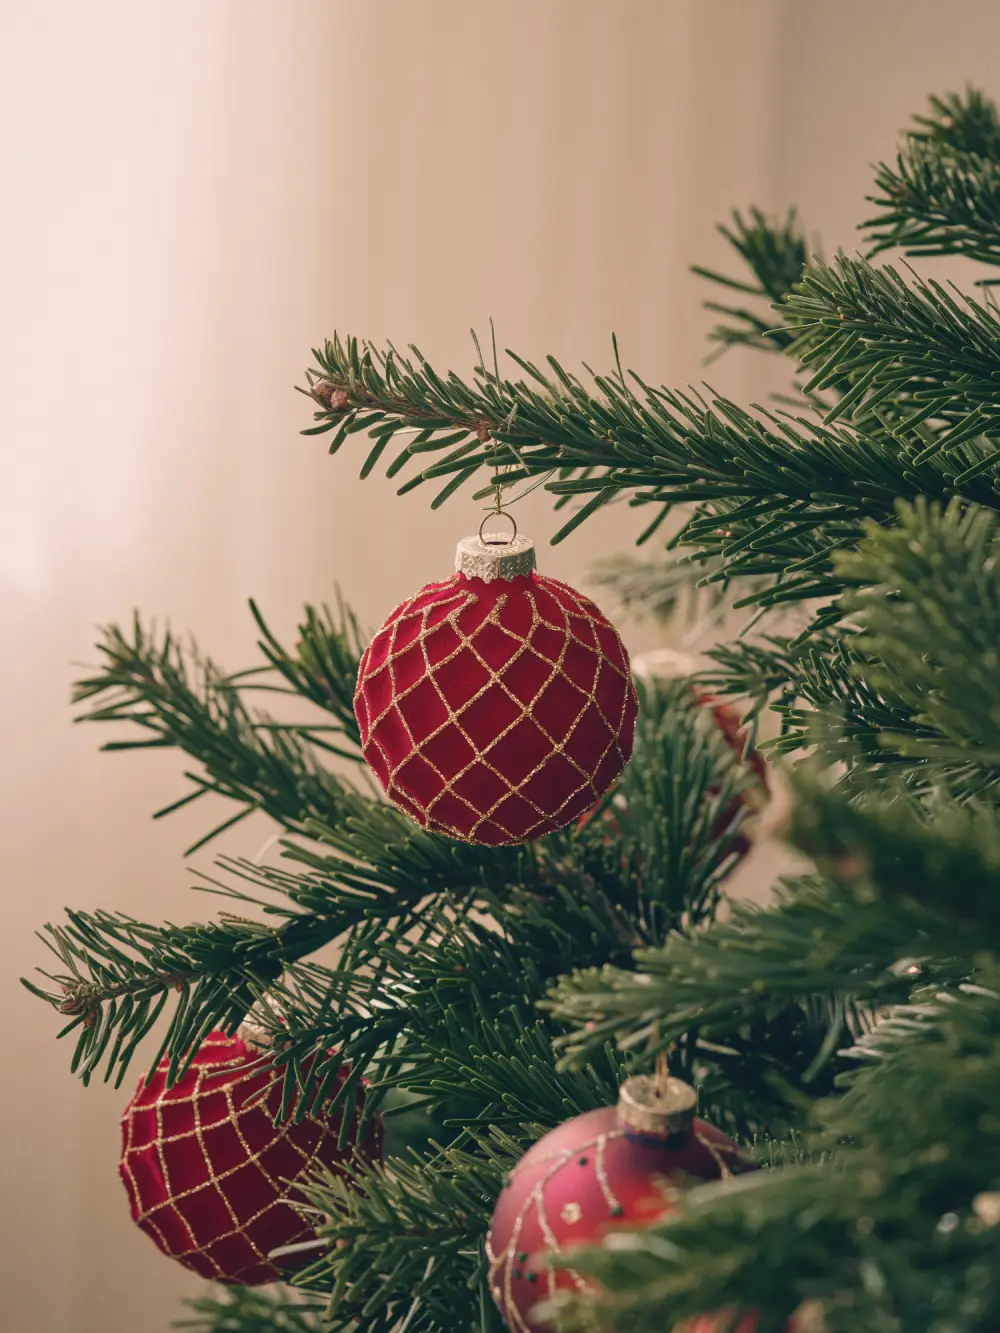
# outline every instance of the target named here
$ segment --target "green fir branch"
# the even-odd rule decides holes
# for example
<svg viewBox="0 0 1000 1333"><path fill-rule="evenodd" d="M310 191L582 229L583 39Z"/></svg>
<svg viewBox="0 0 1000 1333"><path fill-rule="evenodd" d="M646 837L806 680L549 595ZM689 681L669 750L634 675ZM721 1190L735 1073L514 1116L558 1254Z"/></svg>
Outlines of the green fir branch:
<svg viewBox="0 0 1000 1333"><path fill-rule="evenodd" d="M894 166L882 163L876 173L876 194L869 199L881 211L862 225L873 244L873 254L897 246L912 255L959 255L994 266L1000 261L1000 120L994 103L977 90L969 88L964 94L931 98L931 115L916 119L916 128L908 132Z"/></svg>
<svg viewBox="0 0 1000 1333"><path fill-rule="evenodd" d="M191 853L231 824L259 809L290 830L301 831L308 819L340 819L360 813L371 803L319 764L305 729L277 726L266 714L252 712L244 703L238 686L193 646L187 649L167 630L159 637L135 617L130 638L114 624L106 629L98 646L104 660L99 673L76 683L73 701L87 705L77 721L127 723L139 730L137 739L105 742L104 751L144 748L174 748L195 759L205 771L186 774L193 790L156 813L158 818L211 793L238 803L240 810L188 849Z"/></svg>
<svg viewBox="0 0 1000 1333"><path fill-rule="evenodd" d="M792 843L816 860L824 875L783 882L773 907L733 904L730 919L689 935L674 935L660 949L636 951L634 970L609 967L561 977L547 1005L556 1018L572 1024L572 1031L556 1042L573 1068L612 1040L626 1050L678 1039L692 1031L722 1043L748 1021L764 1019L812 995L838 996L856 1005L876 1006L901 1000L916 978L958 979L973 972L980 952L1000 945L1000 828L979 808L946 805L929 819L921 808L903 798L858 801L803 778L791 826Z"/></svg>
<svg viewBox="0 0 1000 1333"><path fill-rule="evenodd" d="M915 719L913 710L896 698L889 700L869 679L878 661L860 650L860 635L839 623L835 630L794 636L768 636L756 642L741 640L710 650L709 657L717 664L700 675L706 687L717 693L751 697L762 708L767 702L780 720L779 736L762 743L762 750L786 756L819 745L829 762L841 762L847 766L846 781L859 766L865 773L877 768L900 773L913 769L900 753L903 739L934 734ZM933 772L938 780L945 775L942 767ZM897 738L894 745L885 744L889 734Z"/></svg>
<svg viewBox="0 0 1000 1333"><path fill-rule="evenodd" d="M353 701L361 657L367 640L354 613L337 589L336 614L325 606L318 608L307 606L298 630L298 640L293 652L285 649L268 627L255 602L251 600L250 607L262 636L258 646L270 664L287 682L290 692L333 714L336 719L336 729L351 748L347 753L337 746L337 755L361 762L360 737ZM310 728L305 732L316 744L316 730Z"/></svg>
<svg viewBox="0 0 1000 1333"><path fill-rule="evenodd" d="M779 308L798 282L810 257L809 245L793 208L782 221L769 220L759 209L752 208L747 216L734 209L729 227L721 224L716 228L736 252L750 272L751 281L736 279L715 270L693 265L691 271L717 285L744 296L756 298L754 306L726 304L720 301L705 301L705 308L726 318L709 332L710 341L717 343L720 351L737 344L768 351L786 352L795 336L787 330L782 319L769 319L761 312L760 302Z"/></svg>
<svg viewBox="0 0 1000 1333"><path fill-rule="evenodd" d="M906 991L894 971L900 934L888 910L878 919L867 918L865 936L856 938L856 911L819 881L807 879L779 884L776 905L766 910L743 904L731 904L730 919L692 935L674 935L660 949L637 951L634 970L609 967L564 975L555 986L548 1006L555 1017L574 1026L558 1043L568 1067L577 1067L612 1040L623 1049L655 1051L661 1043L678 1041L694 1030L709 1042L724 1042L748 1023L768 1024L790 1007L819 993L868 1004L902 998ZM911 951L922 956L930 951L929 921L922 916L911 928ZM812 1050L806 1064L811 1064L818 1051Z"/></svg>
<svg viewBox="0 0 1000 1333"><path fill-rule="evenodd" d="M324 1306L315 1299L305 1303L286 1287L276 1291L242 1287L223 1287L216 1292L184 1301L188 1314L172 1323L172 1328L190 1333L321 1333L320 1315Z"/></svg>
<svg viewBox="0 0 1000 1333"><path fill-rule="evenodd" d="M718 667L702 674L706 686L716 692L748 695L762 707L768 700L781 719L781 733L768 747L784 755L819 745L827 761L846 764L845 782L864 786L873 771L905 781L910 791L937 800L944 789L957 799L990 798L1000 780L1000 687L995 667L1000 631L1000 584L997 573L1000 538L997 516L991 511L953 502L946 506L920 502L898 505L895 525L866 524L859 549L835 556L835 571L848 590L836 608L849 622L792 638L773 636L723 645L710 653Z"/></svg>
<svg viewBox="0 0 1000 1333"><path fill-rule="evenodd" d="M413 359L337 337L317 354L321 368L309 381L323 429L337 430L333 447L338 449L347 433L371 427L384 447L403 430L419 429L389 464L392 476L414 458L422 464L403 488L500 464L508 467L505 483L540 477L554 495L585 500L553 540L561 540L601 504L624 492L638 506L654 505L658 522L672 507L694 503L697 509L671 541L720 562L711 578L762 577L768 585L745 600L765 606L834 596L842 589L831 564L834 551L856 546L862 519L888 524L899 496L964 499L997 508L998 486L974 439L928 449L925 424L879 424L868 410L862 434L835 420L825 425L813 416L751 415L726 400L653 388L634 377L595 377L593 394L554 361L550 378L528 362L521 362L533 382L504 380L480 364L470 385L453 374L443 380L417 351ZM456 432L462 436L461 456L426 465L426 455L452 445ZM909 298L888 283L891 298L905 305Z"/></svg>
<svg viewBox="0 0 1000 1333"><path fill-rule="evenodd" d="M198 1046L212 1029L234 1030L258 996L274 983L288 964L328 943L333 934L330 924L317 916L288 914L280 927L233 917L208 925L183 927L147 925L123 914L67 911L68 925L48 926L40 936L63 968L56 973L40 970L51 989L22 978L24 986L70 1019L59 1035L77 1034L71 1068L86 1082L105 1064L105 1082L113 1077L119 1087L140 1043L150 1034L174 997L172 1016L150 1069L170 1055L169 1080L179 1078Z"/></svg>
<svg viewBox="0 0 1000 1333"><path fill-rule="evenodd" d="M458 1327L479 1333L501 1333L503 1326L488 1291L484 1238L494 1200L504 1178L519 1157L523 1145L495 1131L470 1143L405 1154L390 1165L358 1165L347 1176L328 1174L315 1181L309 1195L321 1218L316 1229L326 1249L295 1281L306 1289L331 1293L323 1327L334 1333L362 1328L371 1333L453 1333Z"/></svg>
<svg viewBox="0 0 1000 1333"><path fill-rule="evenodd" d="M1000 423L995 403L1000 376L1000 318L994 306L951 292L937 282L906 278L890 266L874 267L864 261L840 257L834 266L812 265L784 307L789 324L799 332L791 351L812 374L805 392L820 392L834 383L850 385L826 414L825 420L848 419L869 429L882 416L898 447L897 468L905 475L913 465L941 455L942 467L967 499L977 499L976 482L983 486L982 502L995 505L998 452L994 442ZM925 423L934 429L929 437L915 429Z"/></svg>
<svg viewBox="0 0 1000 1333"><path fill-rule="evenodd" d="M898 525L888 529L869 528L859 551L841 556L837 568L856 589L845 598L845 606L863 628L858 647L869 656L868 680L897 710L911 713L915 727L904 731L887 727L879 739L884 749L894 749L914 766L951 773L953 786L977 796L994 791L1000 779L1000 524L994 513L953 503L945 507L920 502L898 507Z"/></svg>

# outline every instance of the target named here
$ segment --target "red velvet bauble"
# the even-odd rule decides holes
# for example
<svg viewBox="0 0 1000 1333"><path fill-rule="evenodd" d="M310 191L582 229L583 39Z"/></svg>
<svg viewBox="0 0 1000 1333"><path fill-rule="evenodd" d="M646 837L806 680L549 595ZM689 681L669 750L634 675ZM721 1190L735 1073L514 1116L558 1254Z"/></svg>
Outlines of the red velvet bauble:
<svg viewBox="0 0 1000 1333"><path fill-rule="evenodd" d="M299 1123L273 1123L281 1101L281 1077L258 1051L247 1046L241 1037L212 1032L183 1076L169 1091L166 1086L168 1060L159 1063L149 1083L141 1082L123 1115L120 1172L129 1196L132 1218L166 1254L207 1278L230 1284L257 1285L270 1282L315 1257L318 1250L270 1261L271 1250L312 1239L313 1229L293 1204L305 1201L297 1188L315 1167L339 1168L352 1153L353 1134L344 1150L337 1146L340 1119L308 1116ZM370 1157L381 1153L381 1124L376 1116L361 1150Z"/></svg>
<svg viewBox="0 0 1000 1333"><path fill-rule="evenodd" d="M531 543L520 537L518 550L532 561L527 573L493 575L485 554L480 565L465 563L464 570L482 568L488 577L462 572L443 582L428 585L394 611L367 648L361 661L355 700L363 752L390 800L424 827L454 839L492 845L520 843L554 831L589 809L619 776L632 751L637 703L627 653L615 629L592 602L566 585L534 572Z"/></svg>
<svg viewBox="0 0 1000 1333"><path fill-rule="evenodd" d="M494 1212L487 1240L491 1292L512 1333L545 1333L547 1327L531 1315L534 1307L560 1290L585 1291L592 1288L571 1268L552 1268L547 1259L582 1244L597 1242L613 1227L648 1225L673 1209L679 1196L690 1185L755 1170L727 1134L696 1118L688 1131L670 1136L637 1133L622 1125L618 1108L608 1107L582 1114L545 1135L525 1154L507 1180Z"/></svg>

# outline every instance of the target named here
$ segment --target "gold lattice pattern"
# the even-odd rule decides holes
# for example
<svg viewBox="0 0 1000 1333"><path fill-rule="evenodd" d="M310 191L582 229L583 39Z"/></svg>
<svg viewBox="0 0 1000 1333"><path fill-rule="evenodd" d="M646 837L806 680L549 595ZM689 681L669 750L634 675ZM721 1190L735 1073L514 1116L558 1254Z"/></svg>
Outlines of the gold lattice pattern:
<svg viewBox="0 0 1000 1333"><path fill-rule="evenodd" d="M339 1121L307 1115L300 1123L272 1123L281 1101L281 1076L238 1038L212 1032L184 1076L171 1090L166 1088L167 1061L160 1063L148 1087L142 1082L122 1118L121 1174L129 1196L132 1216L164 1252L207 1278L250 1286L278 1279L282 1269L297 1266L292 1258L272 1262L267 1256L273 1249L310 1240L314 1233L295 1205L303 1201L297 1186L316 1167L338 1168L346 1156L337 1146ZM316 1252L307 1252L298 1262L307 1261Z"/></svg>
<svg viewBox="0 0 1000 1333"><path fill-rule="evenodd" d="M361 662L355 700L364 753L391 801L422 825L456 839L487 844L517 844L555 830L589 810L617 778L632 752L637 698L626 651L616 631L592 602L559 581L534 574L490 583L461 575L426 587L395 610L370 644Z"/></svg>

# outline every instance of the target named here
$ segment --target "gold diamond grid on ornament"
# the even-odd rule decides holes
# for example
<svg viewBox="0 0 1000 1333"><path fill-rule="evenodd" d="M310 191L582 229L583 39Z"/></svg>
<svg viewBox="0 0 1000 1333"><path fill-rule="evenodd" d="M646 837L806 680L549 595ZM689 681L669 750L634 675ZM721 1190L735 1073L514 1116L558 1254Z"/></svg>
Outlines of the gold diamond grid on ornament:
<svg viewBox="0 0 1000 1333"><path fill-rule="evenodd" d="M160 1094L155 1102L128 1106L122 1122L124 1142L120 1167L135 1208L135 1222L153 1231L164 1251L182 1262L194 1258L203 1259L215 1271L210 1275L226 1279L227 1272L210 1253L215 1247L238 1237L248 1244L259 1264L274 1267L251 1233L252 1226L274 1207L295 1207L288 1195L298 1177L307 1175L321 1160L320 1154L331 1138L336 1141L340 1127L308 1114L302 1123L311 1122L316 1128L315 1142L308 1152L289 1131L303 1132L290 1118L275 1128L274 1137L254 1153L246 1140L240 1119L257 1111L271 1117L272 1108L266 1106L271 1090L281 1084L278 1075L237 1108L232 1092L243 1083L260 1079L261 1065L256 1061L244 1075L213 1089L212 1082L222 1071L247 1063L244 1056L191 1067L196 1079L190 1097L173 1096L175 1089ZM147 1208L132 1163L151 1143L135 1133L137 1115L146 1120L154 1112L156 1156L168 1196ZM240 1219L223 1185L245 1170L257 1170L274 1195L253 1215ZM193 1139L197 1142L205 1168L204 1178L174 1193L165 1145ZM218 1197L231 1223L230 1230L213 1235L208 1245L200 1244L193 1228L199 1217L189 1218L179 1203L200 1194L199 1207L204 1214L206 1190ZM206 1148L204 1134L218 1132L223 1126L231 1126L244 1156L230 1168L217 1172ZM302 1162L293 1179L275 1179L263 1159L278 1146L292 1149ZM191 1106L192 1128L178 1133L164 1135L164 1109L172 1116L186 1106ZM223 1097L227 1114L206 1124L201 1116L204 1103ZM172 1237L162 1228L168 1219L179 1219L187 1233L188 1248L177 1248L177 1236ZM301 1232L286 1243L291 1244L312 1235L312 1227L303 1220ZM229 1041L206 1040L204 1047L232 1045Z"/></svg>
<svg viewBox="0 0 1000 1333"><path fill-rule="evenodd" d="M535 1209L538 1223L548 1249L554 1254L563 1253L563 1248L550 1223L546 1207L545 1188L574 1158L584 1163L587 1159L579 1154L595 1150L594 1173L610 1219L621 1217L623 1209L608 1180L605 1158L608 1143L626 1136L628 1129L618 1127L572 1147L551 1154L551 1165L528 1195L515 1221L507 1246L498 1253L493 1252L488 1235L486 1245L491 1294L514 1333L532 1333L513 1298L511 1281L522 1274L519 1265L526 1264L532 1256L519 1251L518 1242L531 1211ZM720 1173L720 1179L732 1179L733 1173L724 1156L725 1149L696 1130L693 1136L711 1155ZM574 1225L583 1219L583 1208L572 1200L563 1206L560 1216L565 1223ZM665 1177L657 1177L655 1182L667 1203L678 1195L675 1185ZM557 1293L556 1270L552 1265L545 1265L544 1269L549 1298L553 1298ZM576 1269L567 1266L566 1271L579 1291L587 1292L593 1289ZM516 1177L518 1170L517 1166L507 1179L508 1184ZM533 1269L527 1275L530 1281L536 1279ZM539 1163L537 1158L531 1162L532 1169Z"/></svg>
<svg viewBox="0 0 1000 1333"><path fill-rule="evenodd" d="M490 841L521 842L553 830L594 805L627 762L620 738L636 694L624 650L613 628L589 601L556 580L544 579L524 593L530 606L530 626L515 630L502 622L507 596L503 595L470 632L461 621L480 601L457 577L422 591L398 607L364 655L355 699L368 759L379 776L390 801L419 822L458 840L479 841L489 825ZM574 752L574 735L592 709L606 730L606 742L596 762L584 763ZM558 735L533 711L546 692L558 689L574 699ZM573 785L555 809L545 803L547 764L569 765ZM476 675L479 687L455 707L442 687L457 687L462 671ZM538 605L546 592L560 620L550 619ZM372 666L371 656L389 636L385 659ZM505 824L503 806L511 806Z"/></svg>

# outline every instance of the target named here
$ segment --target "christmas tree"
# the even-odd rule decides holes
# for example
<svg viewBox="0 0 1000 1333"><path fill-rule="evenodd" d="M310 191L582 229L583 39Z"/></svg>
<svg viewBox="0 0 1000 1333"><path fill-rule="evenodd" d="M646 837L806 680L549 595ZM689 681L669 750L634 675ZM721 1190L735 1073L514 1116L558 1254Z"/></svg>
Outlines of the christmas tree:
<svg viewBox="0 0 1000 1333"><path fill-rule="evenodd" d="M710 1315L701 1328L890 1333L971 1333L1000 1325L1000 454L1000 315L990 289L1000 257L1000 120L991 102L972 91L936 100L905 136L896 163L878 168L863 258L812 259L798 221L737 215L727 233L746 271L705 276L726 289L714 338L788 357L795 389L769 408L746 409L709 393L653 387L620 367L582 380L552 360L505 377L491 348L467 378L439 375L423 357L336 336L320 352L304 386L334 453L354 434L372 437L362 471L404 475L403 489L436 482L435 506L467 485L482 499L544 483L566 515L558 540L619 497L640 509L660 556L613 572L629 599L668 609L699 583L748 622L696 681L641 683L633 759L593 812L524 845L489 846L422 829L366 781L354 694L366 638L346 604L306 610L293 648L279 643L256 608L262 663L234 675L143 621L105 631L102 668L76 690L86 719L128 725L106 748L175 747L193 761L182 803L223 797L228 814L204 839L261 810L285 837L279 865L222 860L212 886L233 904L206 924L158 927L109 912L72 912L45 934L59 961L35 991L66 1017L77 1075L122 1081L141 1053L167 1099L191 1077L210 1033L234 1034L249 1013L260 1042L246 1046L273 1097L260 1111L281 1126L336 1122L337 1158L309 1174L309 1237L272 1255L292 1285L217 1287L180 1324L201 1333L361 1329L368 1333L500 1330L512 1315L486 1245L495 1204L532 1144L567 1121L614 1104L626 1077L671 1074L698 1087L699 1112L764 1169L695 1184L641 1226L607 1229L604 1242L551 1256L574 1281L542 1310L562 1327L657 1333ZM778 884L763 908L727 901L724 880L745 849L760 786L753 742L769 709L781 724L770 749L791 773L785 836L813 867ZM962 255L975 262L967 294L876 257L890 249L909 256ZM284 721L258 709L261 688L308 702L322 721ZM741 701L742 733L718 701Z"/></svg>

